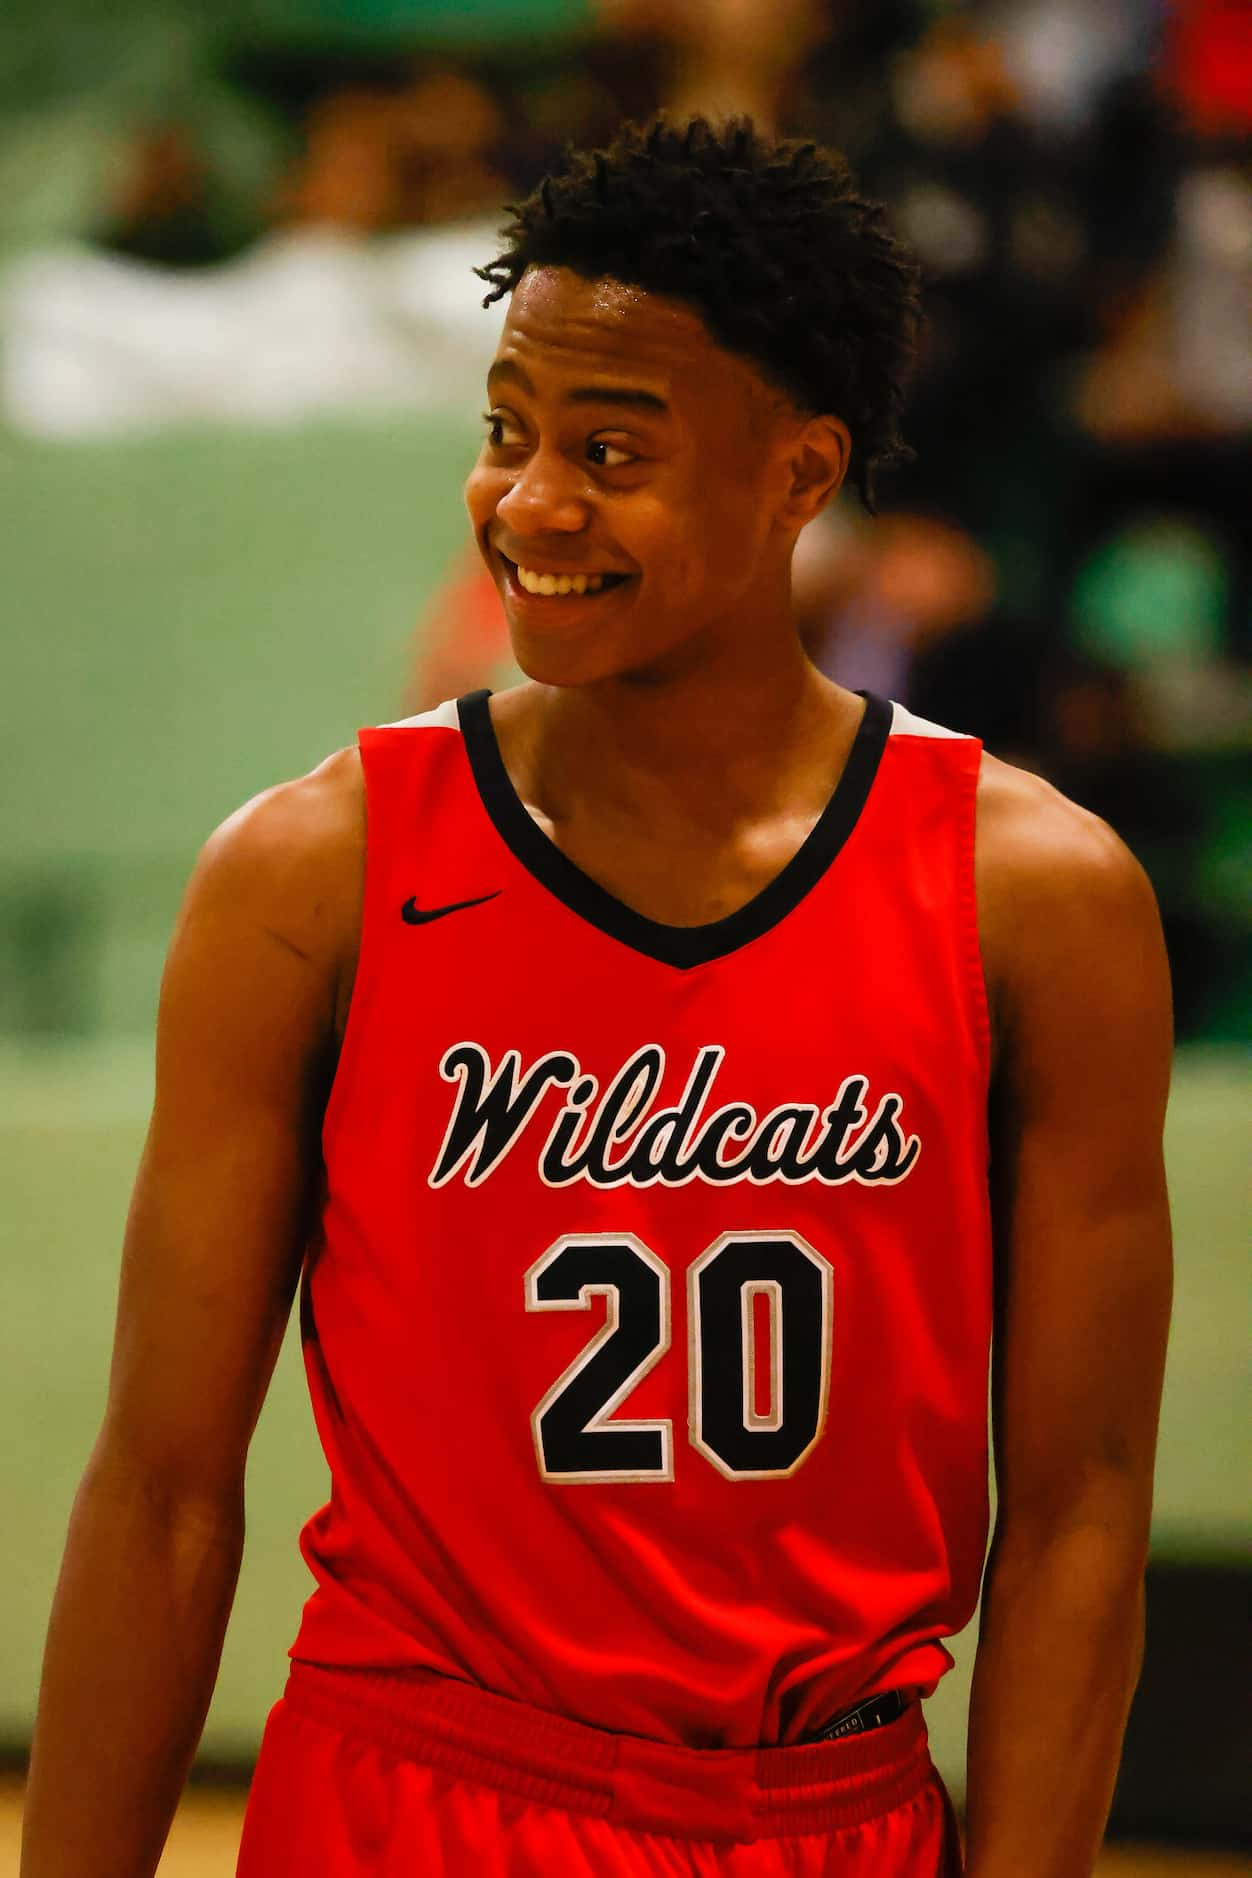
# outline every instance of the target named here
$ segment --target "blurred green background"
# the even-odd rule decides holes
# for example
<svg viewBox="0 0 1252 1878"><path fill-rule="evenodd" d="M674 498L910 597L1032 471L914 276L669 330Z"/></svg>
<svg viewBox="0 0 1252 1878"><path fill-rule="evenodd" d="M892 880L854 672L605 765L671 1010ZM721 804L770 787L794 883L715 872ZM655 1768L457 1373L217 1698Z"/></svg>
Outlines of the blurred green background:
<svg viewBox="0 0 1252 1878"><path fill-rule="evenodd" d="M0 1030L27 1035L145 1033L153 1022L161 961L190 858L213 826L253 793L308 769L398 702L413 659L417 610L467 532L460 487L477 445L472 418L429 414L419 420L311 422L292 432L194 432L67 447L0 432L0 497L6 520L5 579L0 604L0 759L5 810L0 889L0 955L4 963Z"/></svg>

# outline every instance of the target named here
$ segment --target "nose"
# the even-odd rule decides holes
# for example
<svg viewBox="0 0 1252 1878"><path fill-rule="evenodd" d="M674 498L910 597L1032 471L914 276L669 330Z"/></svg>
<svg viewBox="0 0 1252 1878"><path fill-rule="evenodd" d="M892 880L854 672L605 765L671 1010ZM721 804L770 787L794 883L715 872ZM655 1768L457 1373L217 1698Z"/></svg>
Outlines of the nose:
<svg viewBox="0 0 1252 1878"><path fill-rule="evenodd" d="M574 485L570 466L552 453L537 450L513 478L509 489L496 504L497 516L516 537L577 534L588 525L589 505Z"/></svg>

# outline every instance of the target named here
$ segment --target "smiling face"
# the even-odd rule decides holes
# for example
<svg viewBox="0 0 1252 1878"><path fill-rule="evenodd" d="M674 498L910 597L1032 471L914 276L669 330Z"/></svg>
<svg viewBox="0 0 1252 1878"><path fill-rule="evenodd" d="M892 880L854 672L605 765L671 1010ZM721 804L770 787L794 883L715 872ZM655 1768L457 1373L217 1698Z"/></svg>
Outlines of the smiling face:
<svg viewBox="0 0 1252 1878"><path fill-rule="evenodd" d="M565 268L541 268L525 273L513 296L488 386L487 435L465 492L479 546L501 592L518 663L532 678L559 686L671 670L728 639L786 624L788 617L788 573L794 537L842 478L848 433L835 419L807 419L752 366L715 343L697 312L678 301L612 280L589 281Z"/></svg>

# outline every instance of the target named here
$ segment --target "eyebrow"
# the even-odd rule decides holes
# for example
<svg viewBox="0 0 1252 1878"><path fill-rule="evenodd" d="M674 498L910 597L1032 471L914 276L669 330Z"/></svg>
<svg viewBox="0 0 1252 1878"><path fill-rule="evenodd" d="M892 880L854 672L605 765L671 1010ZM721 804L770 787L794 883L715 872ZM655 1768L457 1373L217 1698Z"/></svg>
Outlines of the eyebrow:
<svg viewBox="0 0 1252 1878"><path fill-rule="evenodd" d="M637 387L614 385L588 385L573 388L563 394L562 402L571 405L610 404L666 415L671 414L667 401L656 393ZM494 362L488 373L488 387L498 378L513 381L529 395L536 396L533 382L521 366L510 360Z"/></svg>

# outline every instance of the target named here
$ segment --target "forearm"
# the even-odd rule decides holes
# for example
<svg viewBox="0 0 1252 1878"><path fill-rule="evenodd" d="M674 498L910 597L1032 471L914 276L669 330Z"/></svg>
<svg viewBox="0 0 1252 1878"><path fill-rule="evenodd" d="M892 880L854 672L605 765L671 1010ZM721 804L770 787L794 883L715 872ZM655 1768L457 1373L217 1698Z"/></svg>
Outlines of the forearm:
<svg viewBox="0 0 1252 1878"><path fill-rule="evenodd" d="M243 1546L243 1504L171 1504L145 1483L93 1458L74 1503L46 1644L24 1819L20 1878L149 1878L157 1867L202 1729L215 1681Z"/></svg>
<svg viewBox="0 0 1252 1878"><path fill-rule="evenodd" d="M1037 1545L1001 1543L993 1553L985 1585L971 1702L967 1776L967 1878L1087 1878L1094 1868L1116 1781L1126 1720L1141 1664L1143 1644L1143 1549L1105 1526L1077 1526Z"/></svg>

